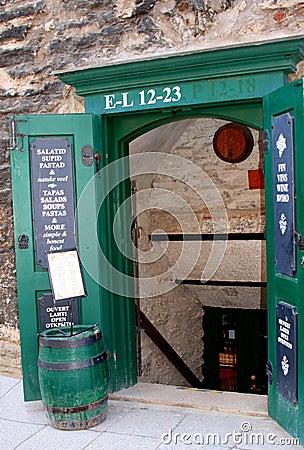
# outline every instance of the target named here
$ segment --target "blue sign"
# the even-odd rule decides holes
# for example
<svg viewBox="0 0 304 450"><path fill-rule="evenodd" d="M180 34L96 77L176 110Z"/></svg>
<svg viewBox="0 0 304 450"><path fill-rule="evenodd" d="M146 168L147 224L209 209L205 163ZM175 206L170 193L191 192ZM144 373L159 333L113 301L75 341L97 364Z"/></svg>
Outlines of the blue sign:
<svg viewBox="0 0 304 450"><path fill-rule="evenodd" d="M293 118L290 113L286 113L274 118L273 122L272 137L273 177L274 207L274 249L276 272L293 277L296 271L294 235L295 227L295 207L294 164Z"/></svg>

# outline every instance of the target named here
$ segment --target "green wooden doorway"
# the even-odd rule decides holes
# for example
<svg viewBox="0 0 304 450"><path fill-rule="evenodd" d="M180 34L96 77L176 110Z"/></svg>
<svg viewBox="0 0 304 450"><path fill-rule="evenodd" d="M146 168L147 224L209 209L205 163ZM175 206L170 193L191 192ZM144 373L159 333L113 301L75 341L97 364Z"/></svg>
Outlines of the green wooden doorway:
<svg viewBox="0 0 304 450"><path fill-rule="evenodd" d="M301 384L294 400L287 399L278 390L277 382L276 335L276 306L288 303L297 309L290 313L302 320L300 294L302 283L301 261L302 241L301 227L303 214L300 209L295 213L297 220L297 252L293 255L298 267L297 273L282 275L274 264L274 217L272 141L272 124L275 117L289 112L295 119L295 154L300 149L303 105L303 84L299 82L286 87L288 75L296 71L296 64L304 58L303 41L302 37L291 39L170 56L162 58L120 63L58 74L61 80L75 87L78 94L85 96L86 123L81 115L74 119L69 116L16 116L12 133L12 166L20 327L24 375L25 397L29 401L40 397L36 370L38 319L37 295L50 290L47 273L35 264L35 235L31 198L32 185L29 161L33 139L62 136L73 144L75 192L77 202L77 243L87 276L89 297L83 303L80 313L81 321L100 320L104 333L105 343L110 353L110 389L113 391L136 383L135 318L133 295L134 284L132 263L128 256L131 245L130 231L131 217L130 202L123 210L119 207L128 198L130 191L128 157L128 143L145 132L167 122L197 116L216 117L245 124L260 130L266 129L265 146L270 149L266 155L266 177L268 228L268 281L271 307L269 311L269 352L271 360L269 367L269 411L292 434L304 436L300 418L303 414L303 390ZM92 149L92 165L84 165L85 151ZM26 234L30 246L21 248L17 238ZM302 366L303 349L299 354L299 380ZM121 213L113 228L113 221L119 209ZM300 167L301 157L296 155L296 167ZM295 299L289 296L288 291L297 292ZM272 94L278 88L287 89ZM289 246L295 245L290 239ZM302 192L299 184L297 192Z"/></svg>

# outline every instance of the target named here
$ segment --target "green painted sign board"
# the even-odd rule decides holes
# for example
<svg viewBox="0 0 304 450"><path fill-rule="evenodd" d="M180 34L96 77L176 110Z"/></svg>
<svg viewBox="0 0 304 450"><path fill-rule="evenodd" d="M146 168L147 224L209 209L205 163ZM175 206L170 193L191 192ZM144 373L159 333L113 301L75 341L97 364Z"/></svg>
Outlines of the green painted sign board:
<svg viewBox="0 0 304 450"><path fill-rule="evenodd" d="M144 89L132 89L125 91L114 91L100 95L100 93L90 97L90 103L94 102L96 108L102 113L106 114L145 110L181 107L184 106L217 103L225 101L229 101L249 99L263 97L265 90L270 85L274 88L281 86L281 78L272 76L274 74L259 74L254 76L240 76L210 79L193 82L185 82L175 85L156 85L150 86Z"/></svg>

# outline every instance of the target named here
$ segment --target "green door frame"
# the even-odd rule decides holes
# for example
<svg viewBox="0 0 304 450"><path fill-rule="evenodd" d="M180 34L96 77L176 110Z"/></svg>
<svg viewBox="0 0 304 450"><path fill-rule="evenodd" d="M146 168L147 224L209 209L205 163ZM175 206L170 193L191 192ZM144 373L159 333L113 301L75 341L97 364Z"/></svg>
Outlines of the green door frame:
<svg viewBox="0 0 304 450"><path fill-rule="evenodd" d="M296 72L297 63L304 58L304 35L298 37L203 51L169 55L162 57L112 63L99 67L90 67L56 74L64 82L75 87L77 94L85 97L85 113L93 113L101 116L102 125L101 164L104 167L128 155L128 144L138 136L165 123L191 117L215 117L239 122L257 129L263 130L263 96L288 83L288 75ZM113 362L114 375L111 379L111 391L136 382L135 325L134 305L132 301L126 302L118 295L110 291L114 282L109 272L107 281L109 288L102 291L103 307L107 320L103 320L105 334L109 344L115 348L115 360L123 360L119 370ZM132 277L133 268L119 252L113 239L111 223L120 204L129 196L130 190L128 175L128 167L124 167L124 182L119 184L119 188L113 190L102 206L101 221L106 232L100 235L101 245L108 260L117 268ZM128 220L120 222L122 240L130 234L127 227ZM133 288L129 286L125 291L129 292Z"/></svg>
<svg viewBox="0 0 304 450"><path fill-rule="evenodd" d="M295 73L297 63L304 58L304 41L303 36L293 38L262 43L168 56L160 58L143 59L139 61L128 61L96 68L88 68L83 70L58 74L59 78L66 83L75 87L78 94L85 96L85 111L91 113L100 114L103 120L104 146L102 150L105 165L112 161L128 155L128 144L138 136L165 123L192 117L214 117L239 122L260 130L264 128L263 99L268 94L287 84L289 74ZM277 413L272 415L294 435L302 435L298 428L288 425L288 414L281 417ZM272 391L277 389L272 386L269 406L270 412L275 409L274 405L277 401ZM124 187L120 188L120 199L124 200L130 191L125 182ZM273 337L273 342L268 344L273 354L276 343ZM121 226L122 234L129 233L122 221ZM274 278L268 277L268 284L275 283ZM121 343L127 351L127 341L121 340ZM293 418L303 415L294 410ZM133 331L135 329L135 319L133 315ZM108 296L107 303L112 303ZM133 273L130 265L128 270ZM267 175L272 178L272 172ZM273 327L273 320L269 320ZM132 323L129 328L132 332Z"/></svg>
<svg viewBox="0 0 304 450"><path fill-rule="evenodd" d="M127 156L129 143L138 136L165 123L192 117L213 117L239 122L260 130L264 128L263 115L263 97L288 83L288 76L296 72L298 62L304 59L304 36L296 36L291 38L177 54L167 56L105 64L100 67L92 67L55 74L65 83L75 87L77 94L85 97L85 112L99 117L98 142L93 150L100 154L99 162L101 169L99 182L102 186L96 188L97 201L96 210L101 205L98 220L98 230L100 245L106 258L115 269L126 276L123 281L115 279L114 271L106 269L99 261L100 270L105 272L106 285L102 285L98 298L99 307L91 303L91 316L100 317L107 346L110 350L110 390L114 391L136 383L135 317L132 280L133 270L131 262L125 257L128 247L119 252L113 235L112 224L117 211L130 194L128 157L123 165L114 166L116 162ZM115 225L120 234L118 239L122 247L130 245L129 216L127 211ZM103 203L100 199L113 183L113 188ZM112 166L112 172L101 171ZM120 291L114 288L119 284ZM79 192L78 199L83 195Z"/></svg>

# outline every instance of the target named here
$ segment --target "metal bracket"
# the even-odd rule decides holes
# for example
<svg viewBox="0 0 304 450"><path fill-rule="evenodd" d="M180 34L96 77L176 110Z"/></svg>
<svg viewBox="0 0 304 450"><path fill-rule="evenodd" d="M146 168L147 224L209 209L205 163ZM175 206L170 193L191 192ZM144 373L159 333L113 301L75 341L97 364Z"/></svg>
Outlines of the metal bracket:
<svg viewBox="0 0 304 450"><path fill-rule="evenodd" d="M273 367L271 362L269 360L266 364L266 374L268 378L268 382L271 386L273 382Z"/></svg>
<svg viewBox="0 0 304 450"><path fill-rule="evenodd" d="M98 173L100 170L100 165L102 157L103 156L99 153L97 152L92 156L94 156L96 163L96 167Z"/></svg>
<svg viewBox="0 0 304 450"><path fill-rule="evenodd" d="M299 250L303 251L304 249L304 242L303 237L301 233L297 231L295 231L294 234L294 241L295 245L299 247Z"/></svg>
<svg viewBox="0 0 304 450"><path fill-rule="evenodd" d="M87 145L83 146L81 151L82 157L82 163L86 166L91 166L93 163L93 158L94 156L92 147L90 145Z"/></svg>
<svg viewBox="0 0 304 450"><path fill-rule="evenodd" d="M28 249L28 246L29 238L26 234L22 233L24 234L18 236L18 245L19 249Z"/></svg>
<svg viewBox="0 0 304 450"><path fill-rule="evenodd" d="M95 158L96 164L96 166L98 173L100 169L100 162L102 157L100 153L97 152L93 153L93 149L92 146L88 145L84 145L86 146L83 146L81 151L82 157L82 163L87 167L92 165Z"/></svg>
<svg viewBox="0 0 304 450"><path fill-rule="evenodd" d="M267 129L266 128L263 132L263 139L264 153L267 154L268 154L269 150L269 133Z"/></svg>
<svg viewBox="0 0 304 450"><path fill-rule="evenodd" d="M20 151L22 152L26 150L24 150L24 140L25 134L23 133L19 133L18 135L16 128L16 119L14 118L9 118L9 130L10 144L8 148L7 146L7 150L18 150L18 142L18 137L21 137L21 147L19 150Z"/></svg>

